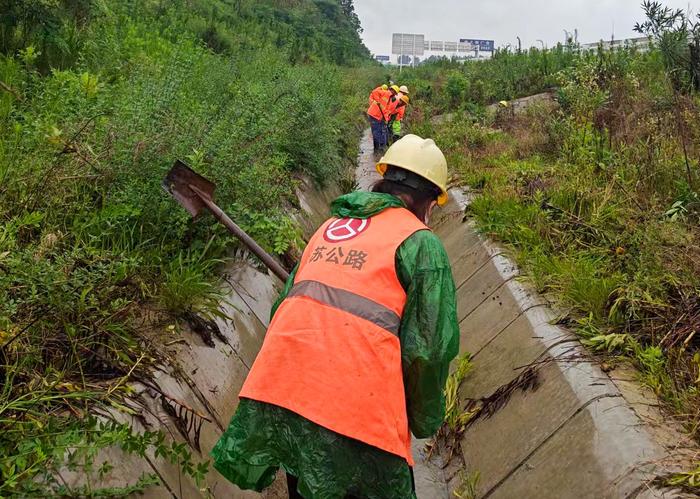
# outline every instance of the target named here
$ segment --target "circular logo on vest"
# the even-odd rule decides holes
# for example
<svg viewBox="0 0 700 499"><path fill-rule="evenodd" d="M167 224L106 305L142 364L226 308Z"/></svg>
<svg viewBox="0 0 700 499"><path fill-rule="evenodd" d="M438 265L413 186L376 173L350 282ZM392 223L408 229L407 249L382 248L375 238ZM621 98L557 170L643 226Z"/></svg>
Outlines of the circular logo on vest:
<svg viewBox="0 0 700 499"><path fill-rule="evenodd" d="M359 235L369 227L370 223L370 219L360 219L344 218L332 222L327 228L324 234L324 239L329 242L334 243L351 240Z"/></svg>

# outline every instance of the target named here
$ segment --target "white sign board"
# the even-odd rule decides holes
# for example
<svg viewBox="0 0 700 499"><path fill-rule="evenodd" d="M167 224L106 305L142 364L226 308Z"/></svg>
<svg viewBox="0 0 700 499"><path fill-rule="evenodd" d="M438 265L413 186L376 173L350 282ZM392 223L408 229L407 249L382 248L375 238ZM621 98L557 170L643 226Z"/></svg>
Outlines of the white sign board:
<svg viewBox="0 0 700 499"><path fill-rule="evenodd" d="M458 48L459 52L471 52L476 51L476 47L475 47L469 43L460 43Z"/></svg>
<svg viewBox="0 0 700 499"><path fill-rule="evenodd" d="M450 52L457 52L458 50L459 44L456 42L445 42L444 46L444 50Z"/></svg>
<svg viewBox="0 0 700 499"><path fill-rule="evenodd" d="M397 33L392 34L392 54L399 55L418 55L422 56L424 54L425 44L425 39L424 35Z"/></svg>

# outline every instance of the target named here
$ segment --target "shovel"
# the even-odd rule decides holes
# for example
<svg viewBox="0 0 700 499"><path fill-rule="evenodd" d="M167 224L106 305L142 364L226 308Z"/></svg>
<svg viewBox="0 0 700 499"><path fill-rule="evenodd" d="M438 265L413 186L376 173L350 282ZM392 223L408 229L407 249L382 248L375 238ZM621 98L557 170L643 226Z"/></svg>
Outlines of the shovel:
<svg viewBox="0 0 700 499"><path fill-rule="evenodd" d="M208 209L214 216L221 223L237 238L246 246L278 277L284 282L288 280L289 274L279 263L260 246L213 202L213 195L216 185L212 182L197 173L180 160L176 160L173 166L162 182L163 189L167 192L194 217L197 217L204 208Z"/></svg>

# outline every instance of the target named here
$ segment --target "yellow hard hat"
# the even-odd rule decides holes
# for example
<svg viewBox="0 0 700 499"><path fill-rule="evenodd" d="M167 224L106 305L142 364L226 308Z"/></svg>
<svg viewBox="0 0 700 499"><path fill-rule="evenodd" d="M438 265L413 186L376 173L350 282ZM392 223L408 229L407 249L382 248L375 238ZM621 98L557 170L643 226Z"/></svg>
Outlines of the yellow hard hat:
<svg viewBox="0 0 700 499"><path fill-rule="evenodd" d="M381 86L382 90L388 90L388 88L389 88L387 84L384 84Z"/></svg>
<svg viewBox="0 0 700 499"><path fill-rule="evenodd" d="M509 105L507 101L503 100L499 102L499 104L500 106L506 108L504 107L508 107L508 105Z"/></svg>
<svg viewBox="0 0 700 499"><path fill-rule="evenodd" d="M405 104L408 104L410 100L408 95L404 94L402 94L400 98Z"/></svg>
<svg viewBox="0 0 700 499"><path fill-rule="evenodd" d="M442 152L432 139L424 139L416 135L410 134L400 139L391 146L377 164L376 168L380 175L384 176L389 166L396 166L416 174L432 183L440 189L441 193L437 200L438 205L443 206L448 201L447 184L447 162Z"/></svg>
<svg viewBox="0 0 700 499"><path fill-rule="evenodd" d="M406 95L410 94L408 89L407 86L403 85L401 86L400 87L400 92Z"/></svg>
<svg viewBox="0 0 700 499"><path fill-rule="evenodd" d="M400 89L397 85L393 85L390 87L396 94L400 93Z"/></svg>

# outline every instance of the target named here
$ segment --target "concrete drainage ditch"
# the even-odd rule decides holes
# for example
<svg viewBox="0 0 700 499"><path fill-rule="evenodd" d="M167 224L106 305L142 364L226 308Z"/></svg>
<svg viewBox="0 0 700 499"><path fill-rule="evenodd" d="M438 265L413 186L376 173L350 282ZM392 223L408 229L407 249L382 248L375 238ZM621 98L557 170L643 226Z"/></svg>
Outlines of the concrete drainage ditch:
<svg viewBox="0 0 700 499"><path fill-rule="evenodd" d="M678 433L653 429L640 418L640 408L649 408L649 402L621 392L616 383L591 360L572 334L552 324L555 316L543 300L528 290L517 278L519 272L498 247L481 237L463 214L468 200L460 190L453 188L449 205L443 209L433 227L444 243L451 259L457 288L462 351L472 352L475 367L462 384L460 398L489 406L460 435L462 464L471 472L479 472L480 479L475 484L475 498L626 498L679 497L656 489L649 481L665 469L682 439ZM138 429L163 429L173 441L187 441L202 452L192 451L203 460L227 424L238 403L237 394L263 340L271 307L281 287L279 282L250 263L238 261L225 268L228 302L222 307L234 320L218 324L226 341L217 340L214 348L206 346L198 335L186 331L171 348L179 366L164 366L156 381L167 398L145 386L135 385L143 406L134 417L115 414ZM263 495L240 491L212 470L202 490L175 465L153 455L126 459L118 448L101 453L96 468L106 460L116 465L105 477L91 477L92 484L108 487L133 483L144 473L156 473L164 484L147 489L145 496L189 498L207 496L233 498L285 498L287 486L280 480ZM458 487L462 475L441 463L439 454L428 462L425 441L415 441L417 495L421 499L445 499ZM340 193L333 189L320 192L309 183L301 186L298 194L303 212L297 220L310 232L327 216L329 202ZM369 189L375 177L369 132L363 136L356 179L358 188ZM516 382L526 368L533 372L537 380L522 391ZM65 471L60 478L70 485L85 483L86 478ZM177 419L189 411L206 419L185 426Z"/></svg>

